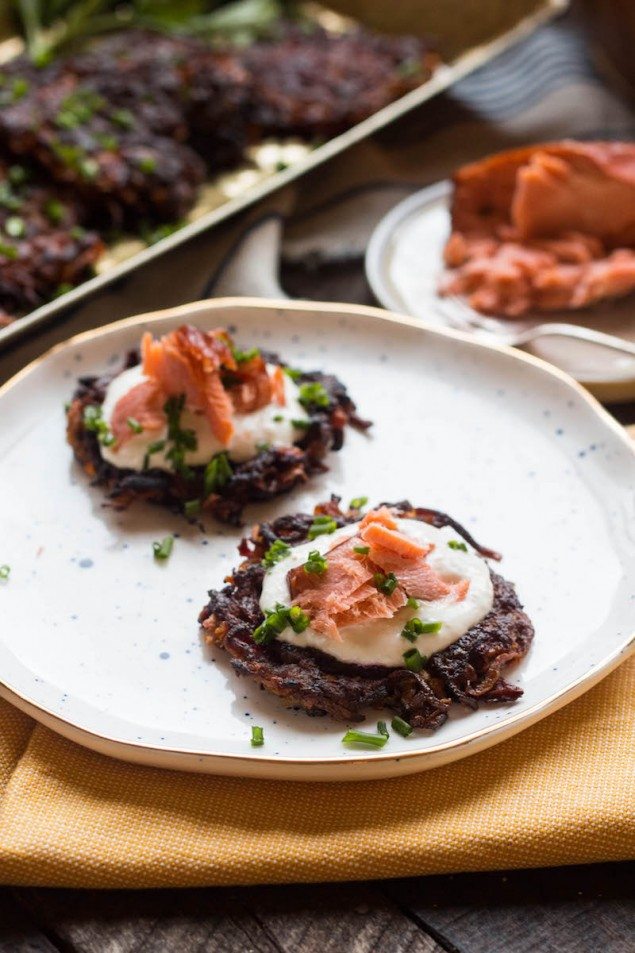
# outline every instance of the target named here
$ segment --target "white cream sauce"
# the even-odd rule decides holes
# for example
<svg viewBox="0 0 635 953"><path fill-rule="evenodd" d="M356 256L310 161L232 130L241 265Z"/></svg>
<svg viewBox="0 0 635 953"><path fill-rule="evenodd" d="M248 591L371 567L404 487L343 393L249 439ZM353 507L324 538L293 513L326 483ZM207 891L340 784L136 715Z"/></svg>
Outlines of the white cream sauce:
<svg viewBox="0 0 635 953"><path fill-rule="evenodd" d="M487 615L493 605L493 588L487 563L467 544L467 552L449 548L448 541L455 540L463 541L451 527L437 528L416 520L399 518L396 522L400 531L419 543L432 543L434 548L427 557L428 564L448 582L469 579L469 590L463 602L455 602L452 596L430 602L418 600L418 610L404 607L390 619L380 619L348 626L340 630L341 641L334 640L317 632L310 627L297 635L289 626L277 637L293 645L318 649L344 662L397 666L403 663L403 653L414 646L426 657L448 646ZM287 579L288 572L304 563L311 549L326 555L333 546L356 534L357 526L351 525L292 548L287 556L266 572L260 602L263 611L275 609L276 602L288 606L291 600ZM442 622L440 632L433 634L420 634L413 644L402 637L401 632L406 622L415 616L426 622Z"/></svg>
<svg viewBox="0 0 635 953"><path fill-rule="evenodd" d="M234 433L228 446L223 446L214 435L204 414L184 409L181 418L181 428L194 430L197 440L197 449L185 452L185 462L193 466L207 464L217 452L226 450L233 461L242 462L256 455L260 446L266 444L275 447L289 447L300 437L302 431L294 426L290 421L308 419L306 411L299 401L299 387L285 375L284 384L286 402L283 407L273 402L252 413L234 415ZM149 444L167 439L167 426L161 429L134 434L118 449L100 445L102 457L116 467L142 471ZM103 418L110 425L116 403L132 388L146 379L140 365L122 372L114 378L108 387L102 407ZM170 472L172 465L166 457L167 447L151 455L150 466ZM270 372L274 370L273 365L267 365Z"/></svg>

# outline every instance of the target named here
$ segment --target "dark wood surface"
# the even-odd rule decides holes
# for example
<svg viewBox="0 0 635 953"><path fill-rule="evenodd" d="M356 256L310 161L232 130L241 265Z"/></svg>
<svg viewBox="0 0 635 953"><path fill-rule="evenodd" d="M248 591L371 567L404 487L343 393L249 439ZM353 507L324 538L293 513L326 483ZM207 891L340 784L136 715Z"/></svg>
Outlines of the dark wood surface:
<svg viewBox="0 0 635 953"><path fill-rule="evenodd" d="M631 953L635 948L635 906L632 901L635 865L609 864L544 870L446 876L356 884L154 891L93 891L8 888L0 892L0 953L208 953L443 953Z"/></svg>

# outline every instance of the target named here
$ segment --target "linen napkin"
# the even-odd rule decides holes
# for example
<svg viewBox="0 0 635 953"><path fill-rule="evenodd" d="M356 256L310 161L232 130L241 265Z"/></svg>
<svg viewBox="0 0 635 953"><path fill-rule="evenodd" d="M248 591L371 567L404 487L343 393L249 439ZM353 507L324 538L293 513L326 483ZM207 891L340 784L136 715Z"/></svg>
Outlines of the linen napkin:
<svg viewBox="0 0 635 953"><path fill-rule="evenodd" d="M0 700L0 881L4 883L96 887L158 887L359 879L627 859L635 852L635 806L632 750L635 725L635 661L627 662L581 698L507 742L452 765L405 778L344 784L274 782L192 775L133 766L97 755L58 736ZM629 138L635 129L629 108L602 86L571 26L560 22L542 31L458 87L453 96L435 101L375 139L361 145L254 210L138 272L0 359L0 379L5 379L52 344L76 332L140 311L169 306L209 294L282 294L277 277L281 255L288 261L319 259L338 261L359 256L376 219L410 190L445 176L452 167L487 151L525 141L566 135Z"/></svg>

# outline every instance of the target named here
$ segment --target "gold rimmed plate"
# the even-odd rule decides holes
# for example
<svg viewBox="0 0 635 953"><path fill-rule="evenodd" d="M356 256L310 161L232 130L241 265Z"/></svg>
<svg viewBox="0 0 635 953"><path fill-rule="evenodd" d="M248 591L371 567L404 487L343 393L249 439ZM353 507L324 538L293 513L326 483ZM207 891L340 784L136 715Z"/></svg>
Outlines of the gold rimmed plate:
<svg viewBox="0 0 635 953"><path fill-rule="evenodd" d="M632 641L635 570L632 559L635 453L626 435L585 391L564 374L531 357L367 307L221 298L131 319L70 339L22 371L0 391L0 523L3 528L0 562L11 564L10 578L1 583L0 693L43 723L79 743L111 756L161 767L232 775L303 780L348 780L399 775L447 763L506 739L587 690L628 655ZM259 345L277 351L296 367L328 369L346 382L362 413L375 421L371 436L350 432L343 450L329 459L330 471L296 492L246 513L247 521L307 509L334 492L347 499L364 494L374 501L403 498L451 513L483 543L503 552L502 574L514 581L537 631L529 656L509 674L525 691L517 703L467 713L457 709L437 733L419 732L405 740L394 734L383 750L369 753L345 748L340 741L347 725L289 710L249 681L236 677L222 652L203 647L196 618L209 588L217 586L236 562L240 531L209 522L204 533L158 508L139 506L121 514L103 507L100 490L88 486L64 440L64 407L77 376L112 368L147 328L158 334L186 320L204 327L231 326L241 346ZM162 566L153 559L152 542L170 532L178 536L170 560ZM251 725L264 726L265 746L250 747Z"/></svg>

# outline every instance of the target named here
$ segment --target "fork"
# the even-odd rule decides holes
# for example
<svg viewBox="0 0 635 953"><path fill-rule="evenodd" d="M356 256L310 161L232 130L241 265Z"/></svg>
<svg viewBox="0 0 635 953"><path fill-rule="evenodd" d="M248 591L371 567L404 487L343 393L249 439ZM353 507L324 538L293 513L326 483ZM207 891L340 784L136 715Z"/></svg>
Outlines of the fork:
<svg viewBox="0 0 635 953"><path fill-rule="evenodd" d="M542 337L567 337L602 346L635 358L635 344L613 335L576 325L560 322L539 323L530 321L515 322L515 327L510 330L507 322L480 314L464 302L459 296L449 296L436 298L435 309L452 327L471 333L476 339L490 342L494 339L499 343L511 346L522 347Z"/></svg>

